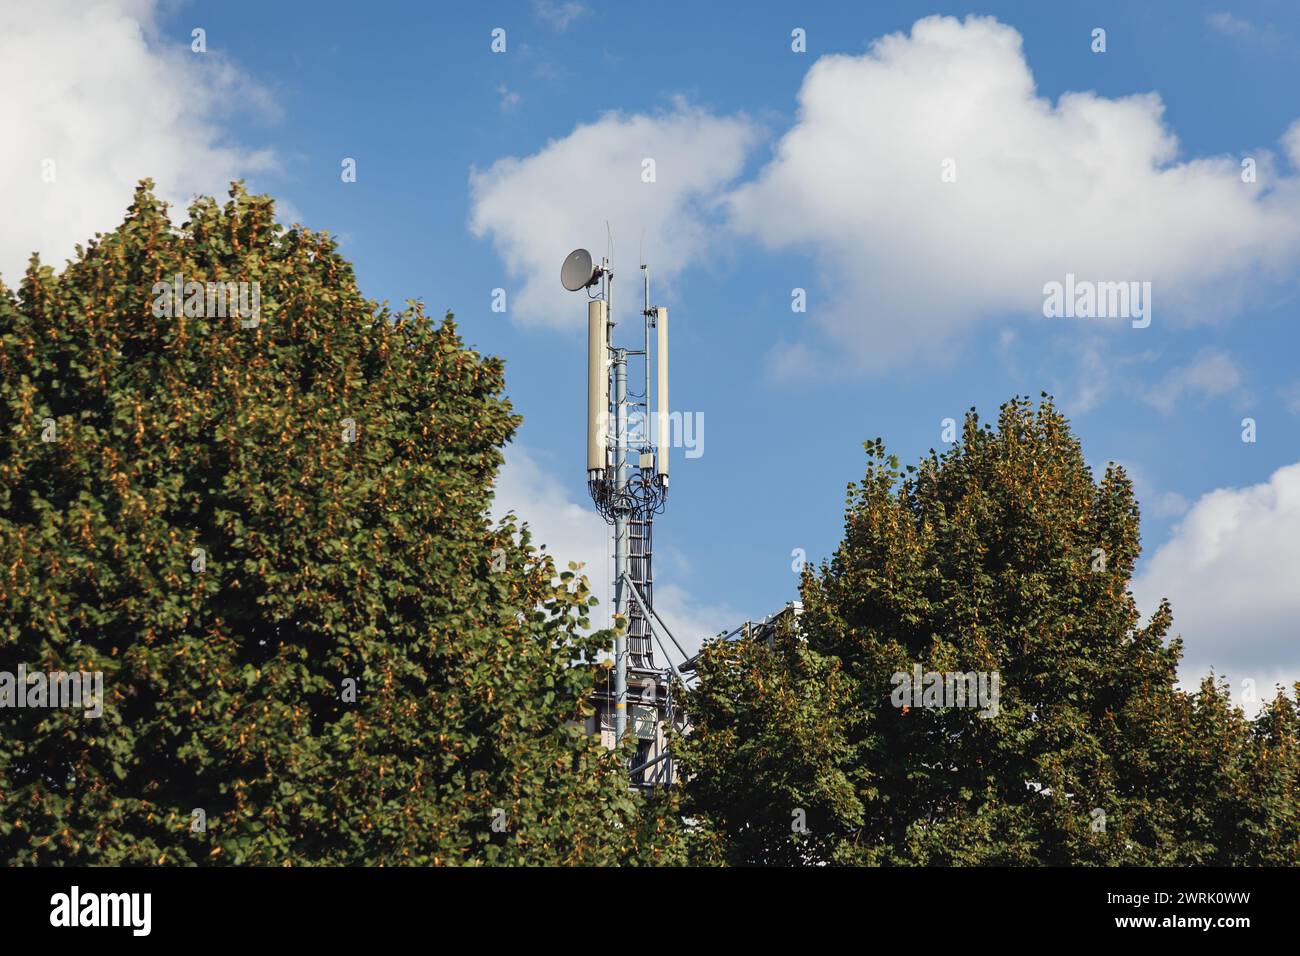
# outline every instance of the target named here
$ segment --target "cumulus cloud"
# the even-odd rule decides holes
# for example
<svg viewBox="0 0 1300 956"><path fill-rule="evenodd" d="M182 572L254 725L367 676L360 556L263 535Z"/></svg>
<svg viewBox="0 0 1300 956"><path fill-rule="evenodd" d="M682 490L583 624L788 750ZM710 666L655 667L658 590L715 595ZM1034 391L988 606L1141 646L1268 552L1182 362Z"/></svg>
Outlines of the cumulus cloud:
<svg viewBox="0 0 1300 956"><path fill-rule="evenodd" d="M1170 599L1174 614L1174 629L1186 642L1182 676L1185 683L1196 684L1210 669L1227 678L1239 703L1243 679L1255 680L1261 696L1268 697L1277 681L1287 686L1300 677L1300 589L1295 585L1300 576L1300 467L1299 463L1278 469L1265 483L1243 488L1222 488L1206 494L1196 501L1168 539L1141 568L1133 583L1134 596L1145 613L1153 610L1162 596Z"/></svg>
<svg viewBox="0 0 1300 956"><path fill-rule="evenodd" d="M472 207L469 226L476 237L489 237L505 263L508 276L520 286L508 299L508 311L517 322L563 327L584 325L586 313L559 284L559 267L566 253L574 247L587 247L598 260L606 248L605 221L612 227L622 276L633 278L641 239L656 279L671 281L691 260L705 256L716 231L712 216L719 192L740 173L747 152L758 135L756 127L744 117L718 117L678 100L672 111L656 116L608 113L527 157L501 159L487 169L471 171ZM624 286L630 291L638 285L634 278Z"/></svg>
<svg viewBox="0 0 1300 956"><path fill-rule="evenodd" d="M534 544L544 544L561 571L572 561L581 562L593 593L601 603L593 611L592 624L601 627L609 626L613 599L613 565L610 529L589 504L575 502L564 484L529 450L517 444L506 449L506 461L496 481L492 514L498 518L511 510L531 527ZM655 560L654 607L688 654L698 650L703 640L733 626L744 617L723 603L702 601L676 580L672 562ZM682 662L674 650L674 663ZM656 659L662 658L656 647Z"/></svg>
<svg viewBox="0 0 1300 956"><path fill-rule="evenodd" d="M155 0L46 0L36 4L0 3L0 115L0 181L5 184L3 211L7 226L0 232L0 272L7 284L16 286L34 249L55 268L73 254L74 245L120 224L138 179L154 177L160 196L182 208L197 194L223 195L231 181L274 166L273 153L246 149L228 142L221 123L237 110L273 115L275 109L267 94L215 51L204 54L191 53L188 36L158 37Z"/></svg>
<svg viewBox="0 0 1300 956"><path fill-rule="evenodd" d="M797 119L755 180L740 186L729 199L733 227L772 248L807 251L829 299L810 318L824 354L834 350L851 367L880 367L903 357L951 354L952 340L987 318L1022 313L1040 320L1094 325L1116 320L1043 319L1043 285L1069 274L1091 281L1151 281L1154 322L1213 318L1239 306L1253 283L1268 274L1283 279L1300 258L1300 187L1295 176L1278 176L1270 154L1257 158L1259 182L1243 184L1239 156L1180 159L1177 138L1163 121L1163 105L1157 93L1111 99L1089 92L1065 93L1054 102L1038 94L1017 31L990 18L931 17L915 23L910 33L881 37L862 56L822 56L804 76ZM1283 145L1293 164L1300 158L1300 126L1287 131Z"/></svg>
<svg viewBox="0 0 1300 956"><path fill-rule="evenodd" d="M752 237L768 249L806 252L810 275L791 277L792 286L820 286L808 312L810 335L774 348L771 369L782 378L879 368L909 358L948 356L983 320L1011 315L1077 325L1080 336L1129 325L1124 319L1044 319L1043 286L1052 281L1151 282L1151 318L1157 323L1214 320L1241 308L1261 284L1292 280L1300 254L1300 178L1280 173L1272 151L1252 151L1257 182L1242 182L1241 156L1183 157L1155 92L1110 99L1090 92L1068 92L1054 101L1038 95L1016 30L991 18L931 17L872 43L865 54L822 56L807 73L798 94L798 117L756 177L731 188L760 132L744 116L722 117L680 103L662 116L608 114L526 157L510 157L472 175L471 231L494 242L510 278L521 285L510 309L519 322L569 326L583 319L556 283L557 251L581 244L600 252L604 220L611 220L625 261L644 233L657 276L670 279L725 238ZM1300 122L1281 132L1281 154L1300 167ZM643 160L655 159L657 183L642 183Z"/></svg>

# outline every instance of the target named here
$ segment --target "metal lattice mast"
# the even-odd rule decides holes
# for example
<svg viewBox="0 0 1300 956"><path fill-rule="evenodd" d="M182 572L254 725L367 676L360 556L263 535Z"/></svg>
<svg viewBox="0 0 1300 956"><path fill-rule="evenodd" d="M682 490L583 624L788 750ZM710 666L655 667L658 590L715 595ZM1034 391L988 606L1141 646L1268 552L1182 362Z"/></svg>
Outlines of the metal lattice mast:
<svg viewBox="0 0 1300 956"><path fill-rule="evenodd" d="M566 259L561 280L570 291L587 290L599 283L599 294L588 293L588 486L596 509L613 528L615 568L614 615L623 625L616 634L614 661L613 717L615 746L620 746L627 732L630 711L639 745L634 780L645 784L639 773L661 763L671 776L662 727L677 720L669 689L669 672L677 673L666 650L665 639L677 643L653 609L653 516L663 511L668 492L667 309L650 307L648 270L642 264L644 295L640 348L618 347L612 341L616 320L612 310L613 272L607 257L597 268L585 250L577 250ZM637 395L630 390L630 361L644 362L644 391ZM656 367L655 412L651 415L651 329L655 332L654 358ZM668 668L655 664L654 644L665 654Z"/></svg>

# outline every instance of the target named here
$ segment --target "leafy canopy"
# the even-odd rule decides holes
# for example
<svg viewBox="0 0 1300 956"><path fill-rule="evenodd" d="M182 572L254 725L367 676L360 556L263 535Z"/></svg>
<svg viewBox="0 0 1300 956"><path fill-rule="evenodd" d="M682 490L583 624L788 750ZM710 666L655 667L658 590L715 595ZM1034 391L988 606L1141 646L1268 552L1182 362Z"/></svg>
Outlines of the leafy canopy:
<svg viewBox="0 0 1300 956"><path fill-rule="evenodd" d="M1116 465L1096 481L1067 422L1051 403L1016 399L1002 406L995 430L968 413L960 443L903 471L878 440L867 443L866 477L849 488L842 543L829 561L804 575L799 635L780 634L771 647L752 641L707 646L700 664L701 683L687 704L698 723L680 758L687 775L687 811L701 820L734 863L819 862L889 864L1244 863L1300 862L1300 751L1296 703L1283 692L1253 725L1231 706L1226 689L1210 679L1193 695L1175 688L1181 641L1166 639L1173 617L1167 601L1143 624L1128 587L1139 552L1139 513L1131 483ZM921 672L999 677L996 709L897 696L900 677ZM802 812L806 833L793 828L792 816Z"/></svg>
<svg viewBox="0 0 1300 956"><path fill-rule="evenodd" d="M327 235L276 224L271 200L232 187L229 203L198 199L178 230L145 181L120 227L88 244L59 276L34 258L18 292L0 291L0 667L104 673L105 704L99 720L70 709L0 709L0 855L9 863L603 863L663 860L675 853L671 816L642 815L616 762L578 729L606 632L587 633L587 583L557 569L512 517L495 526L486 517L502 449L520 422L503 396L503 365L464 346L451 316L433 323L415 302L397 314L362 297L351 268ZM261 299L257 323L198 297L175 309L154 307L178 274L185 281L255 283Z"/></svg>

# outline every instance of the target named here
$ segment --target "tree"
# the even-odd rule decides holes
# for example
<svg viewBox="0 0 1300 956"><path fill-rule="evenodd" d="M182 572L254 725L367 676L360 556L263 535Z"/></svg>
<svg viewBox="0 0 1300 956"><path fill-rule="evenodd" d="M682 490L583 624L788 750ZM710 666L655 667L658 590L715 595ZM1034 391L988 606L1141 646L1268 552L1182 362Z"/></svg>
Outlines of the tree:
<svg viewBox="0 0 1300 956"><path fill-rule="evenodd" d="M520 421L503 397L503 365L464 346L451 316L433 323L415 302L397 314L366 299L329 236L275 223L272 202L235 186L225 207L201 198L177 230L145 181L120 228L91 242L59 276L34 258L16 295L0 286L0 660L6 669L103 673L104 709L98 720L68 708L0 710L0 853L9 863L612 863L673 859L679 836L656 805L641 815L616 759L577 729L608 632L587 633L589 590L571 569L561 574L513 516L494 526L486 516L502 449Z"/></svg>
<svg viewBox="0 0 1300 956"><path fill-rule="evenodd" d="M835 855L836 835L862 826L864 801L849 770L857 764L843 724L856 708L838 660L821 656L804 645L787 624L769 644L753 640L708 642L697 659L698 688L689 696L690 732L675 742L676 758L688 781L688 814L704 823L695 855L708 848L713 857L735 865L797 865Z"/></svg>
<svg viewBox="0 0 1300 956"><path fill-rule="evenodd" d="M828 563L804 573L800 633L807 646L774 653L751 642L705 652L700 685L687 705L705 716L686 756L687 804L743 861L789 861L793 836L767 824L801 795L828 788L836 794L799 848L812 862L926 864L1196 863L1296 860L1296 711L1285 695L1253 729L1212 682L1192 696L1175 688L1180 641L1166 641L1173 614L1166 602L1143 624L1128 587L1139 552L1139 512L1130 481L1115 464L1096 483L1066 420L1051 403L1016 399L1002 406L996 431L968 413L960 443L903 471L878 440L867 443L867 476L849 488L843 542Z"/></svg>

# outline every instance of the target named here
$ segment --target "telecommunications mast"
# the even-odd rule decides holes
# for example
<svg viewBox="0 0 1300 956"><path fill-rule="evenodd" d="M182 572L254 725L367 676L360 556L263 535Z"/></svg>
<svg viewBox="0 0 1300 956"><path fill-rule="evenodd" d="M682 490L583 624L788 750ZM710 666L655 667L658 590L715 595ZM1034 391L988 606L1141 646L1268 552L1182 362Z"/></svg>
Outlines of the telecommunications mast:
<svg viewBox="0 0 1300 956"><path fill-rule="evenodd" d="M681 677L663 641L670 641L684 661L687 656L653 609L652 535L653 517L664 510L669 486L668 310L650 306L648 268L642 263L644 299L640 348L615 347L612 340L616 322L612 309L613 272L608 257L595 266L588 250L576 249L565 259L560 273L564 289L588 292L587 407L587 482L595 508L613 529L615 566L614 614L617 632L613 665L614 688L596 693L596 730L602 734L607 723L612 726L612 745L620 748L627 732L629 711L638 746L630 771L635 786L669 785L673 782L672 762L666 746L665 727L681 726L680 707L674 707L670 675ZM644 391L638 394L629 382L629 362L639 360L644 368ZM651 404L651 331L654 335L654 413ZM654 652L657 644L667 667L657 665Z"/></svg>

